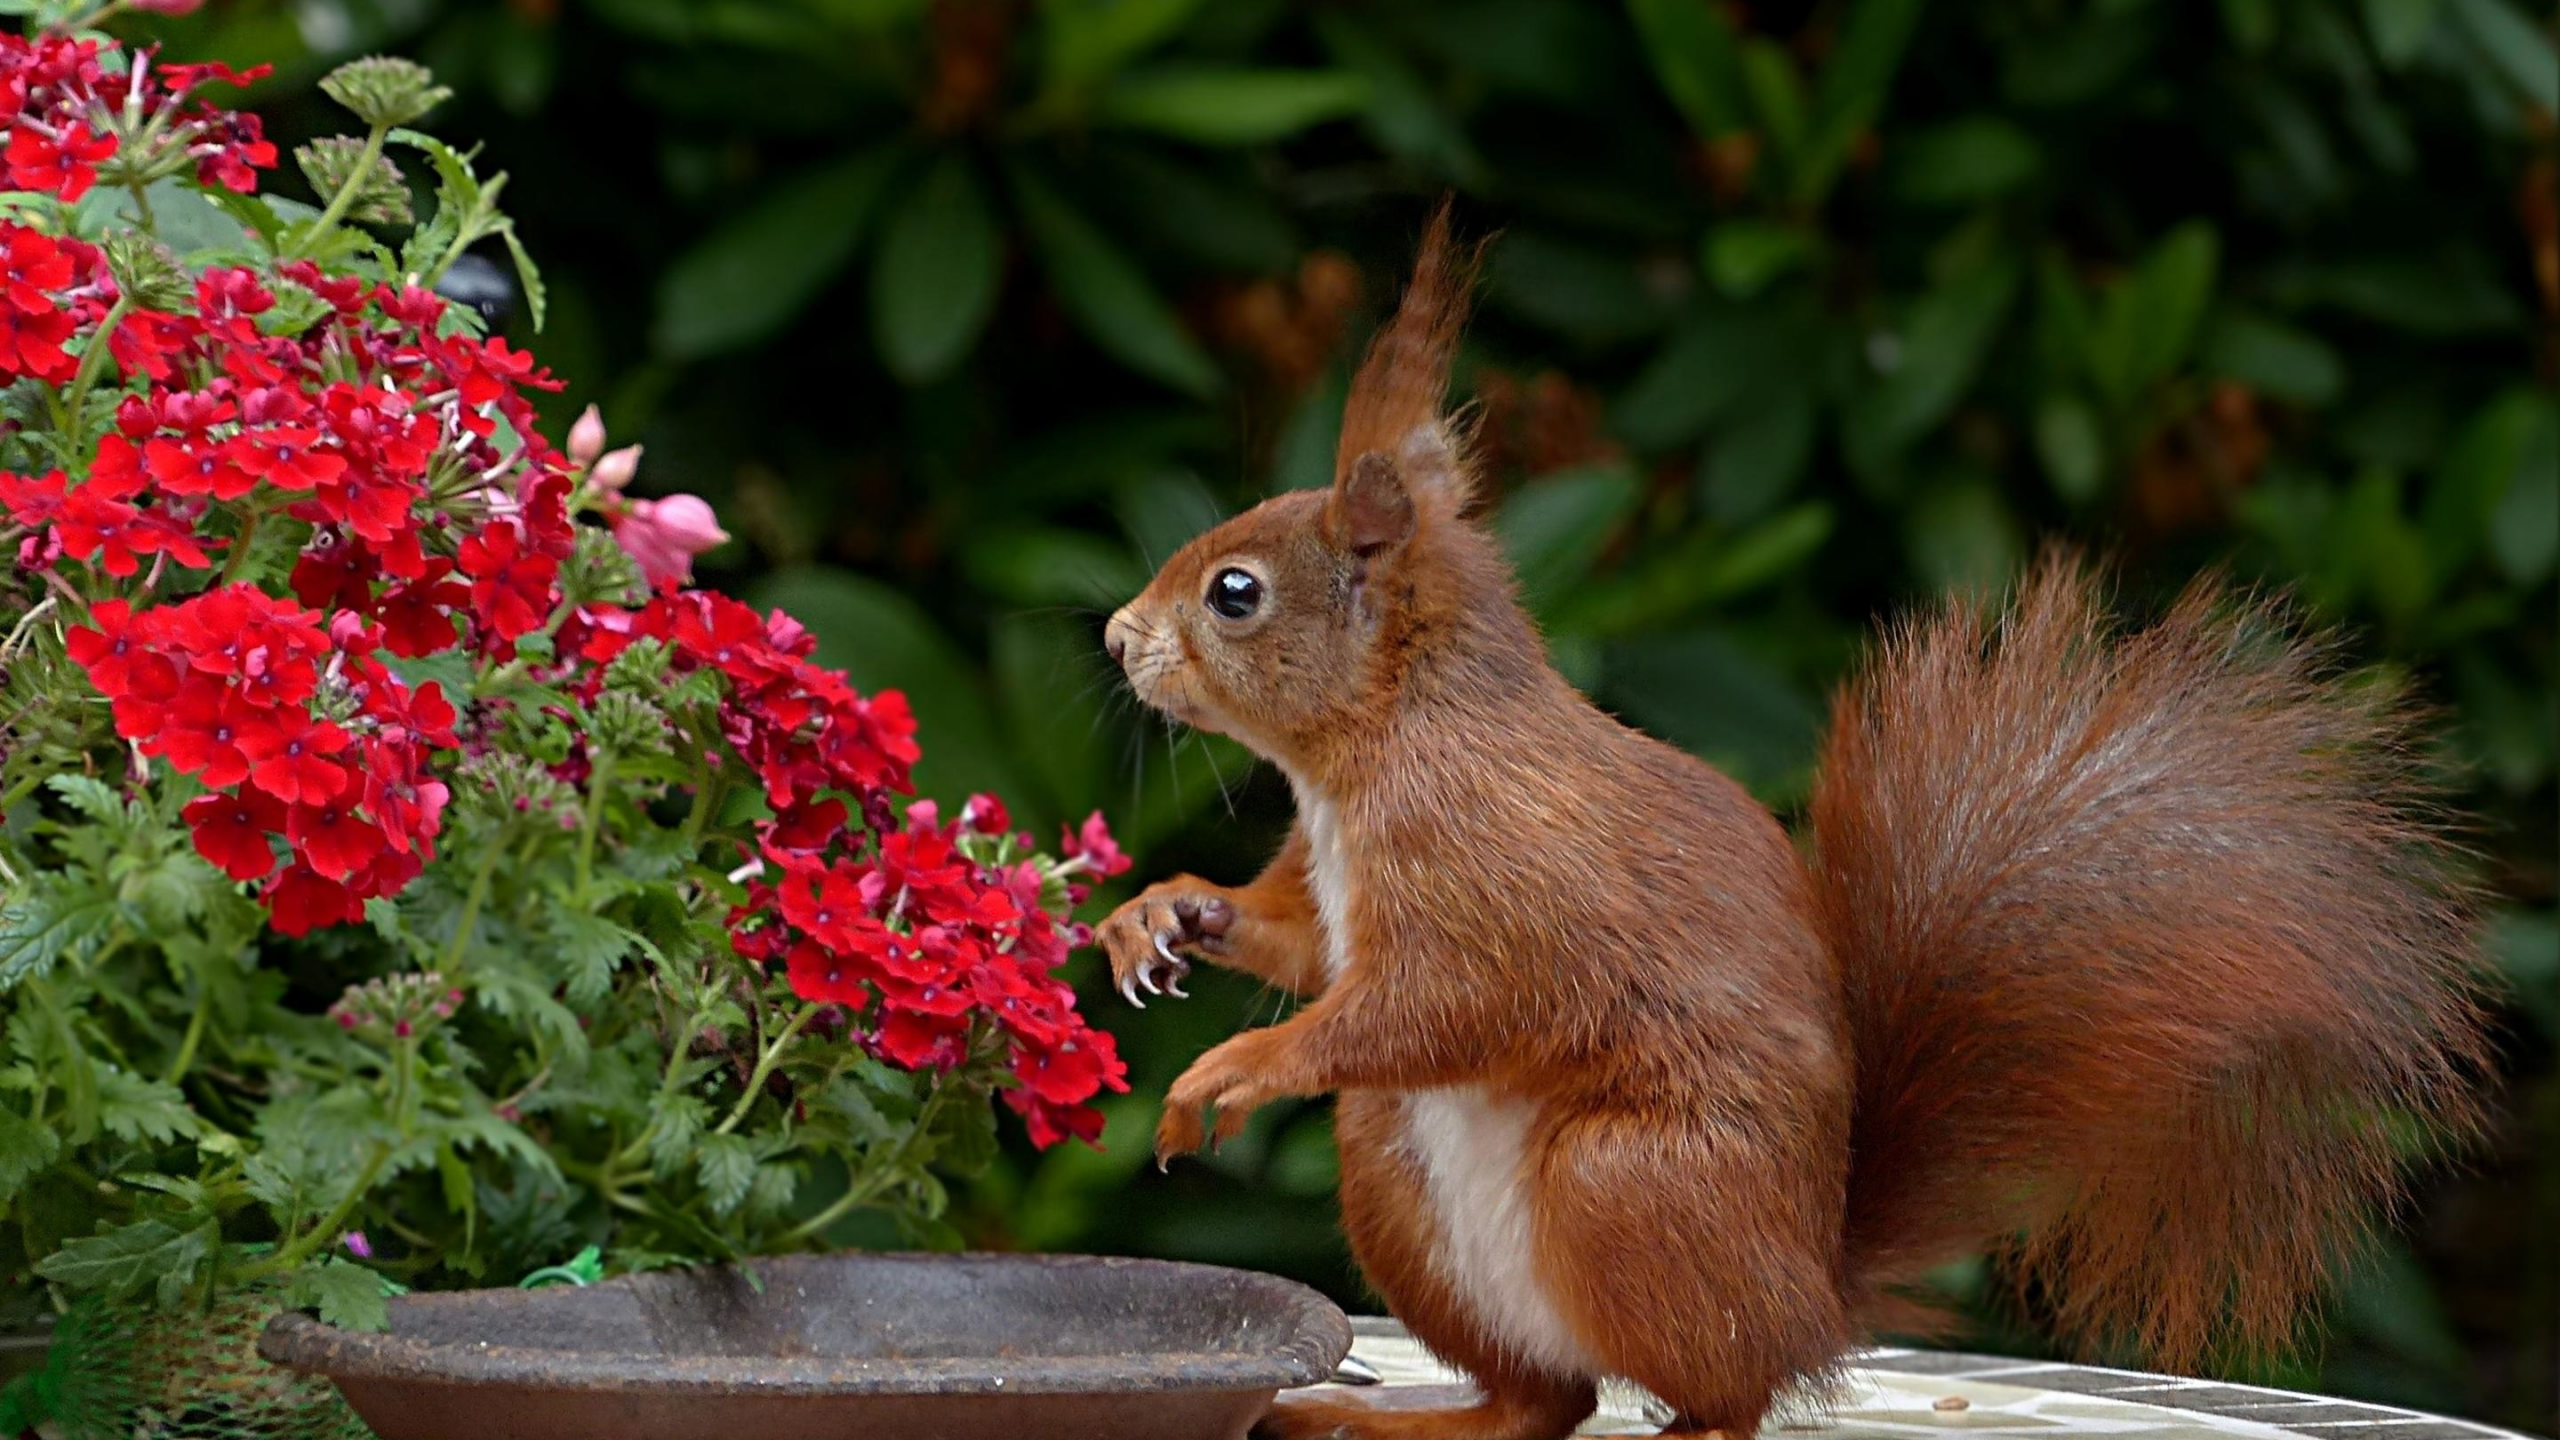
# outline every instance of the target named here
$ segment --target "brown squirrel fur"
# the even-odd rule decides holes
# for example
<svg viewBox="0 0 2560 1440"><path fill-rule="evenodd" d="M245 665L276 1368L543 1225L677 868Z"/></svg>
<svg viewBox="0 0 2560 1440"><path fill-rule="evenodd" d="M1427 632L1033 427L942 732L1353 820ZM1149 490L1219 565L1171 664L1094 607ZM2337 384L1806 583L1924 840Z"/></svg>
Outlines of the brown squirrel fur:
<svg viewBox="0 0 2560 1440"><path fill-rule="evenodd" d="M1331 490L1280 495L1188 544L1109 626L1108 645L1147 704L1245 742L1288 775L1301 814L1275 862L1239 888L1183 877L1149 888L1101 929L1130 996L1194 953L1311 998L1291 1019L1213 1047L1171 1087L1158 1155L1191 1151L1276 1097L1337 1093L1343 1223L1366 1275L1423 1342L1479 1379L1484 1399L1465 1411L1391 1413L1329 1398L1283 1402L1265 1435L1553 1440L1589 1414L1600 1377L1631 1379L1679 1411L1673 1434L1751 1435L1781 1388L1826 1370L1876 1326L1907 1320L1910 1289L1934 1265L1986 1249L2010 1254L2064 1329L2182 1367L2227 1344L2282 1344L2310 1291L2398 1183L2389 1117L2460 1128L2484 1059L2465 898L2411 755L2409 714L2386 685L2336 676L2278 612L2200 585L2148 630L2111 631L2096 581L2066 556L2046 559L1995 618L1958 603L1894 628L1836 703L1811 808L1810 856L1741 785L1598 710L1553 671L1494 540L1469 519L1465 445L1441 409L1472 267L1450 247L1445 210L1427 235L1414 281L1354 384ZM1237 619L1208 603L1241 569L1259 603Z"/></svg>

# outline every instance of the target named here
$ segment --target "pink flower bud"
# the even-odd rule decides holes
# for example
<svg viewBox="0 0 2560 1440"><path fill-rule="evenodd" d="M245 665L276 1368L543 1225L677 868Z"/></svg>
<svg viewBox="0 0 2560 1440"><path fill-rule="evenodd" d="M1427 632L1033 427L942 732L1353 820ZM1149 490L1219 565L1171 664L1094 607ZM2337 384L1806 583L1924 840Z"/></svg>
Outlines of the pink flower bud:
<svg viewBox="0 0 2560 1440"><path fill-rule="evenodd" d="M594 462L589 482L597 489L611 493L618 493L626 488L634 477L643 452L643 446L635 444L606 453Z"/></svg>
<svg viewBox="0 0 2560 1440"><path fill-rule="evenodd" d="M606 438L606 431L598 407L590 404L570 429L566 451L574 465L581 467L592 467L602 453Z"/></svg>
<svg viewBox="0 0 2560 1440"><path fill-rule="evenodd" d="M138 11L168 16L185 16L193 13L202 7L204 0L129 0L128 8Z"/></svg>
<svg viewBox="0 0 2560 1440"><path fill-rule="evenodd" d="M690 581L692 558L729 540L708 503L691 494L678 494L655 500L630 501L614 524L615 537L638 564L647 580L654 586L668 580ZM598 465L599 474L612 459L611 455Z"/></svg>
<svg viewBox="0 0 2560 1440"><path fill-rule="evenodd" d="M358 1259L373 1259L374 1252L366 1235L362 1230L350 1230L342 1234L342 1242L347 1250Z"/></svg>

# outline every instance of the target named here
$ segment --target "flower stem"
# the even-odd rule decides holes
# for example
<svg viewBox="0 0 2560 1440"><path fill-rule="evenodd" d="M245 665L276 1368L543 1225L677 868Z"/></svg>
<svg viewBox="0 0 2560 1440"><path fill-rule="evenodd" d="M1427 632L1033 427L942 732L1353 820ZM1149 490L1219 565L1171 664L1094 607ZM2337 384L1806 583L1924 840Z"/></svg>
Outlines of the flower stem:
<svg viewBox="0 0 2560 1440"><path fill-rule="evenodd" d="M64 405L63 428L73 442L70 448L75 452L85 449L85 401L111 350L111 338L134 304L130 295L120 295L107 312L84 350Z"/></svg>
<svg viewBox="0 0 2560 1440"><path fill-rule="evenodd" d="M360 1206L391 1154L390 1145L377 1143L354 1184L334 1209L313 1228L261 1260L245 1268L237 1278L241 1282L294 1269L326 1247Z"/></svg>
<svg viewBox="0 0 2560 1440"><path fill-rule="evenodd" d="M337 226L351 208L362 185L373 173L373 168L381 158L390 127L376 124L370 130L360 155L339 189L327 206L290 248L290 253L282 258L309 258L318 242Z"/></svg>
<svg viewBox="0 0 2560 1440"><path fill-rule="evenodd" d="M851 1184L845 1194L819 1212L779 1236L779 1245L796 1245L819 1236L855 1210L877 1198L903 1169L907 1158L919 1140L927 1133L945 1097L960 1087L937 1081L918 1111L914 1124L887 1162Z"/></svg>
<svg viewBox="0 0 2560 1440"><path fill-rule="evenodd" d="M591 891L594 852L605 809L606 795L616 757L612 749L598 748L593 764L575 863L575 894L582 905Z"/></svg>
<svg viewBox="0 0 2560 1440"><path fill-rule="evenodd" d="M212 989L208 984L200 991L197 1002L178 1051L164 1076L164 1083L175 1086L189 1070L203 1038L210 1014Z"/></svg>
<svg viewBox="0 0 2560 1440"><path fill-rule="evenodd" d="M449 978L457 971L479 914L486 900L496 864L507 848L508 834L503 827L487 847L475 872L458 923L438 968Z"/></svg>
<svg viewBox="0 0 2560 1440"><path fill-rule="evenodd" d="M747 1080L743 1092L728 1115L711 1133L727 1134L733 1131L746 1117L778 1062L786 1045L822 1008L810 1003L797 1012L765 1049Z"/></svg>

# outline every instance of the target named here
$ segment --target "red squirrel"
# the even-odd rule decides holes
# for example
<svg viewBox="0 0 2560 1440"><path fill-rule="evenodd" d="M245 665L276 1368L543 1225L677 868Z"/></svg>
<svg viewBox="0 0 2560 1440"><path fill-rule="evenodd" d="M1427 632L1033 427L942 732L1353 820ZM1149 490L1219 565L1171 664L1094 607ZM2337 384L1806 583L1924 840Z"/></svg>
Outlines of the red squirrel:
<svg viewBox="0 0 2560 1440"><path fill-rule="evenodd" d="M1342 1221L1365 1275L1418 1339L1479 1382L1468 1409L1398 1413L1335 1398L1285 1398L1256 1432L1282 1440L1556 1440L1592 1412L1599 1379L1631 1380L1678 1413L1668 1435L1750 1437L1781 1390L1827 1372L1875 1329L1910 1325L1925 1272L1968 1253L2002 1252L2060 1329L2175 1365L2288 1338L2315 1286L2398 1184L2397 1122L2457 1132L2473 1119L2487 1045L2471 959L2473 910L2414 754L2411 712L2386 684L2341 674L2277 607L2198 586L2146 630L2112 628L2098 579L2067 555L2046 558L1994 614L1956 603L1893 627L1833 706L1801 852L1773 813L1714 767L1616 722L1555 673L1495 539L1467 516L1474 485L1463 431L1442 408L1474 263L1451 245L1444 208L1348 399L1332 488L1279 495L1187 544L1107 627L1106 645L1145 704L1242 742L1286 773L1299 813L1275 861L1242 887L1180 876L1121 906L1100 929L1123 992L1164 989L1197 955L1309 998L1291 1018L1211 1048L1171 1086L1157 1142L1159 1160L1228 1136L1271 1099L1336 1093Z"/></svg>

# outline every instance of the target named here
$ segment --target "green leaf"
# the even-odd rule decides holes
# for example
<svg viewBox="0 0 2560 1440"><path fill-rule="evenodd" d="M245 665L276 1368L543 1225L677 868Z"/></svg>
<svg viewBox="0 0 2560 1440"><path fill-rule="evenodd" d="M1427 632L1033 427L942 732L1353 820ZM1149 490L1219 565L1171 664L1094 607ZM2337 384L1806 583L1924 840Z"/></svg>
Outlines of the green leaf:
<svg viewBox="0 0 2560 1440"><path fill-rule="evenodd" d="M212 1220L184 1231L156 1218L101 1230L93 1235L69 1241L34 1265L35 1273L73 1290L94 1290L120 1295L156 1286L164 1296L182 1291L211 1250L220 1230Z"/></svg>
<svg viewBox="0 0 2560 1440"><path fill-rule="evenodd" d="M53 1126L38 1124L5 1105L0 1105L0 1203L4 1203L60 1154L62 1137Z"/></svg>
<svg viewBox="0 0 2560 1440"><path fill-rule="evenodd" d="M1923 490L1906 518L1906 543L1914 570L1931 589L1985 596L1997 594L2013 574L2024 552L2024 538L1997 488L1976 476L1961 475L1944 478Z"/></svg>
<svg viewBox="0 0 2560 1440"><path fill-rule="evenodd" d="M1550 234L1526 228L1505 232L1492 248L1486 284L1491 300L1513 313L1566 336L1597 342L1631 338L1660 330L1668 320L1662 292L1647 282L1631 255L1570 242Z"/></svg>
<svg viewBox="0 0 2560 1440"><path fill-rule="evenodd" d="M2508 579L2521 587L2537 587L2552 573L2556 552L2560 552L2560 418L2546 405L2539 410L2539 423L2529 429L2519 447L2520 456L2513 481L2497 508L2491 531L2491 553Z"/></svg>
<svg viewBox="0 0 2560 1440"><path fill-rule="evenodd" d="M640 942L639 937L622 925L605 917L556 906L548 908L542 923L560 971L566 974L564 995L571 1007L590 1011L609 994L613 975L620 963Z"/></svg>
<svg viewBox="0 0 2560 1440"><path fill-rule="evenodd" d="M289 1307L315 1309L323 1323L353 1331L380 1331L388 1328L388 1309L383 1277L362 1265L334 1257L323 1263L296 1271L287 1289L285 1302Z"/></svg>
<svg viewBox="0 0 2560 1440"><path fill-rule="evenodd" d="M694 1152L696 1143L709 1123L708 1108L699 1097L684 1092L652 1101L648 1151L653 1171L661 1179L672 1177Z"/></svg>
<svg viewBox="0 0 2560 1440"><path fill-rule="evenodd" d="M757 1164L753 1148L745 1138L735 1134L709 1134L702 1137L697 1148L697 1171L706 1201L715 1214L726 1215L734 1211L745 1198L755 1179Z"/></svg>
<svg viewBox="0 0 2560 1440"><path fill-rule="evenodd" d="M2005 257L1973 267L1931 290L1914 305L1906 320L1892 369L1861 400L1850 416L1852 450L1872 458L1895 453L1937 426L1970 387L2015 299L2021 274L2015 262Z"/></svg>
<svg viewBox="0 0 2560 1440"><path fill-rule="evenodd" d="M1904 198L1923 205L1970 205L1993 199L2019 188L2034 178L2041 167L2041 149L2029 133L2004 117L1987 114L1952 121L1916 134L1896 147L1890 163L1896 189Z"/></svg>
<svg viewBox="0 0 2560 1440"><path fill-rule="evenodd" d="M1017 168L1012 173L1016 201L1033 249L1068 315L1103 349L1133 369L1195 397L1206 397L1218 387L1219 373L1142 271L1083 215L1029 173Z"/></svg>
<svg viewBox="0 0 2560 1440"><path fill-rule="evenodd" d="M2093 376L2108 399L2122 404L2178 368L2190 351L2214 283L2219 246L2217 233L2208 222L2191 221L2170 232L2132 274L2119 282L2108 293L2093 336L2090 363Z"/></svg>
<svg viewBox="0 0 2560 1440"><path fill-rule="evenodd" d="M1727 20L1712 0L1627 0L1627 8L1642 40L1642 48L1664 90L1700 138L1713 139L1743 128L1740 65L1735 37Z"/></svg>
<svg viewBox="0 0 2560 1440"><path fill-rule="evenodd" d="M2037 453L2057 493L2073 503L2084 503L2096 497L2103 478L2106 458L2099 418L2086 401L2070 393L2055 393L2041 403L2034 418L2034 437Z"/></svg>
<svg viewBox="0 0 2560 1440"><path fill-rule="evenodd" d="M2311 405L2325 405L2335 400L2346 384L2345 368L2336 351L2316 334L2242 311L2219 314L2207 327L2200 343L2201 367L2208 375L2239 381L2275 398Z"/></svg>
<svg viewBox="0 0 2560 1440"><path fill-rule="evenodd" d="M1184 67L1170 67L1122 77L1099 95L1096 117L1106 123L1149 131L1204 145L1253 145L1281 139L1320 123L1356 113L1370 101L1370 87L1365 77L1347 71Z"/></svg>
<svg viewBox="0 0 2560 1440"><path fill-rule="evenodd" d="M2432 34L2442 7L2442 0L2363 0L2364 20L2375 50L2385 64L2398 69L2421 54Z"/></svg>
<svg viewBox="0 0 2560 1440"><path fill-rule="evenodd" d="M538 268L511 222L500 228L498 233L509 252L525 299L531 324L536 332L543 330L548 314L548 293Z"/></svg>
<svg viewBox="0 0 2560 1440"><path fill-rule="evenodd" d="M29 978L40 978L65 956L76 958L94 953L113 928L120 909L113 894L84 876L48 873L31 877L18 895L0 906L0 994Z"/></svg>
<svg viewBox="0 0 2560 1440"><path fill-rule="evenodd" d="M1773 403L1750 408L1714 436L1701 455L1700 474L1707 515L1722 524L1738 524L1760 518L1790 494L1805 470L1813 449L1818 409L1810 392L1798 392Z"/></svg>
<svg viewBox="0 0 2560 1440"><path fill-rule="evenodd" d="M939 158L918 185L893 208L871 274L870 294L874 339L891 373L912 385L940 378L965 359L993 314L1002 270L1002 237L974 168L962 154L952 153Z"/></svg>
<svg viewBox="0 0 2560 1440"><path fill-rule="evenodd" d="M1722 292L1739 299L1754 296L1776 278L1806 262L1815 254L1818 242L1812 234L1794 226L1747 220L1726 223L1711 230L1703 246L1703 267L1711 282Z"/></svg>
<svg viewBox="0 0 2560 1440"><path fill-rule="evenodd" d="M1779 513L1729 539L1699 577L1698 598L1711 602L1746 594L1796 571L1816 554L1832 535L1836 518L1831 505L1814 500Z"/></svg>
<svg viewBox="0 0 2560 1440"><path fill-rule="evenodd" d="M98 1068L101 1124L106 1131L128 1142L165 1144L201 1133L202 1123L189 1107L182 1093L173 1085L138 1075L109 1064Z"/></svg>
<svg viewBox="0 0 2560 1440"><path fill-rule="evenodd" d="M1611 426L1630 446L1647 451L1670 448L1697 437L1744 403L1810 368L1821 321L1791 302L1793 292L1778 292L1750 305L1718 304L1696 310L1637 375L1613 408Z"/></svg>
<svg viewBox="0 0 2560 1440"><path fill-rule="evenodd" d="M1173 36L1200 6L1202 0L1042 0L1043 88L1060 93L1085 90L1118 70L1130 60Z"/></svg>
<svg viewBox="0 0 2560 1440"><path fill-rule="evenodd" d="M696 358L756 342L778 332L806 309L850 262L906 150L891 143L785 179L680 256L666 269L658 288L653 343L661 353L677 359Z"/></svg>
<svg viewBox="0 0 2560 1440"><path fill-rule="evenodd" d="M1600 691L1606 703L1644 730L1702 756L1756 787L1778 787L1801 775L1811 761L1818 721L1816 708L1798 685L1723 630L1702 630L1618 642L1605 652Z"/></svg>
<svg viewBox="0 0 2560 1440"><path fill-rule="evenodd" d="M112 787L91 775L59 774L46 778L45 788L57 795L73 810L100 824L122 829L131 823L132 817L122 796Z"/></svg>
<svg viewBox="0 0 2560 1440"><path fill-rule="evenodd" d="M1491 525L1512 561L1529 604L1535 610L1561 596L1582 579L1641 499L1641 488L1633 471L1622 464L1561 472L1532 481L1508 498Z"/></svg>
<svg viewBox="0 0 2560 1440"><path fill-rule="evenodd" d="M2537 11L2544 19L2534 20L2505 0L2443 0L2453 19L2471 42L2476 54L2509 84L2520 97L2540 111L2546 122L2560 109L2560 58L2546 29L2547 12Z"/></svg>
<svg viewBox="0 0 2560 1440"><path fill-rule="evenodd" d="M1850 9L1838 44L1823 66L1814 97L1812 131L1792 187L1800 203L1817 203L1829 192L1863 132L1873 126L1883 109L1926 0L1864 0Z"/></svg>

